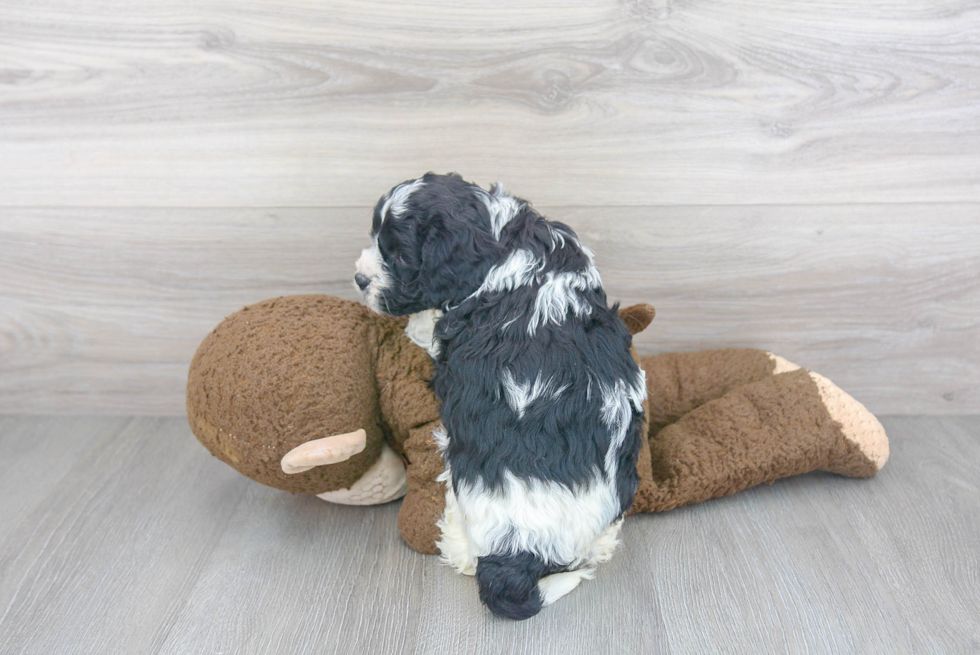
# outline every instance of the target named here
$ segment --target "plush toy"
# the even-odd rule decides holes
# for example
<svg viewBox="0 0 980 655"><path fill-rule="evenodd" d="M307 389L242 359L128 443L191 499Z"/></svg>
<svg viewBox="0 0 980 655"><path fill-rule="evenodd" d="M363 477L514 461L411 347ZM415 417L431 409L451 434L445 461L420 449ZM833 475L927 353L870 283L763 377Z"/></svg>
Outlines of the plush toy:
<svg viewBox="0 0 980 655"><path fill-rule="evenodd" d="M226 318L201 344L190 367L186 408L192 431L211 453L247 476L269 486L345 504L379 504L405 496L399 515L399 529L406 542L421 553L436 553L445 490L437 478L443 466L431 434L439 421L439 405L428 385L432 367L428 355L404 334L406 320L377 315L359 304L328 296L307 295L276 298L250 306ZM638 462L640 484L630 513L662 511L724 495L787 476L820 470L853 477L871 477L885 464L889 450L883 427L868 410L825 378L761 350L729 349L650 356L639 360L647 375L649 431ZM647 327L655 313L650 305L635 305L619 311L633 335Z"/></svg>

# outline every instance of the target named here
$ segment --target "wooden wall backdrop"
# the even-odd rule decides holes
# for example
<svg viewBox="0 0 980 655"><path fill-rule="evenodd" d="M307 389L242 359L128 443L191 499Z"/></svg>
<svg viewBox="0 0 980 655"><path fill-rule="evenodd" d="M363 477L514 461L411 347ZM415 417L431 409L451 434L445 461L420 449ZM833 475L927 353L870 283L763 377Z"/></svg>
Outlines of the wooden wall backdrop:
<svg viewBox="0 0 980 655"><path fill-rule="evenodd" d="M655 303L659 317L639 342L643 353L728 346L761 346L824 373L879 413L980 413L980 8L974 0L665 2L591 0L471 2L441 1L209 0L139 3L121 0L0 2L0 412L180 414L187 365L199 341L222 317L253 301L280 294L324 292L354 299L351 263L366 240L370 205L390 185L429 170L456 170L480 184L501 180L556 218L568 221L595 250L611 297Z"/></svg>

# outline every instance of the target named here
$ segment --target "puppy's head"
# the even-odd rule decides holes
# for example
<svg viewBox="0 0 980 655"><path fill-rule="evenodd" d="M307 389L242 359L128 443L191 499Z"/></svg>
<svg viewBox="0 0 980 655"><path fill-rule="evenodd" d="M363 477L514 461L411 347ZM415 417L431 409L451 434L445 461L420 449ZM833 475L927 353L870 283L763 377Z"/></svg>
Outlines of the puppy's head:
<svg viewBox="0 0 980 655"><path fill-rule="evenodd" d="M501 222L499 204L508 201L516 210L510 213L510 219L519 207L518 202L495 191L489 193L454 174L442 175L429 173L419 179L406 181L382 196L374 210L371 232L372 246L364 250L356 263L355 283L370 308L379 313L394 315L406 315L429 309L443 309L459 303L479 287L488 270L501 259L503 248L500 243Z"/></svg>

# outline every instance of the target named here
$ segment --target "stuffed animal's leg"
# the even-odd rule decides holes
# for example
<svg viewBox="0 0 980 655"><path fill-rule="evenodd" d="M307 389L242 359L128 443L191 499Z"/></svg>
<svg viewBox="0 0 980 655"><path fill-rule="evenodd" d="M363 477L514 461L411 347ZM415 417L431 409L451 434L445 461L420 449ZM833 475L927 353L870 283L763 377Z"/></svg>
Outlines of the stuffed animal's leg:
<svg viewBox="0 0 980 655"><path fill-rule="evenodd" d="M705 403L721 397L730 391L746 384L769 378L777 374L798 369L796 365L766 351L751 349L720 349L680 353L669 353L642 358L640 364L645 369L649 396L649 435L654 436L663 428Z"/></svg>
<svg viewBox="0 0 980 655"><path fill-rule="evenodd" d="M769 483L783 477L819 470L855 477L871 477L883 466L888 456L888 441L881 424L866 408L821 375L798 369L742 386L715 400L709 401L662 430L650 440L654 493L637 498L632 511L661 511L730 494L763 482Z"/></svg>

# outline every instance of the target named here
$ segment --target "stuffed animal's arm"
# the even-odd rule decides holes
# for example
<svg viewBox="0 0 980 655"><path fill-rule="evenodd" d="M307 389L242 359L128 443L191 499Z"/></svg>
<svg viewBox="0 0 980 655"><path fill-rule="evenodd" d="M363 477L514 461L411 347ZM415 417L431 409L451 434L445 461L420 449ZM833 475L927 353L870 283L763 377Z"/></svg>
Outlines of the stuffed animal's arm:
<svg viewBox="0 0 980 655"><path fill-rule="evenodd" d="M437 523L441 518L445 509L445 486L436 479L443 471L443 462L432 435L433 429L439 425L438 420L411 430L410 435L405 444L405 453L410 462L407 472L408 493L404 499L399 514L398 521L399 531L408 545L419 552L429 554L438 554L436 542L440 537Z"/></svg>
<svg viewBox="0 0 980 655"><path fill-rule="evenodd" d="M433 374L431 357L406 336L404 319L397 319L386 326L378 347L376 374L382 420L387 429L388 442L397 453L405 455L405 443L415 429L439 420L439 403L428 384Z"/></svg>

